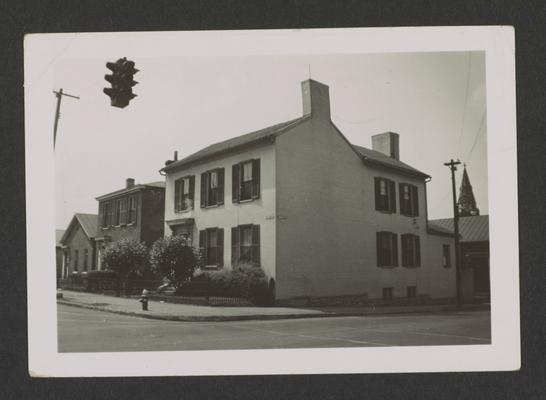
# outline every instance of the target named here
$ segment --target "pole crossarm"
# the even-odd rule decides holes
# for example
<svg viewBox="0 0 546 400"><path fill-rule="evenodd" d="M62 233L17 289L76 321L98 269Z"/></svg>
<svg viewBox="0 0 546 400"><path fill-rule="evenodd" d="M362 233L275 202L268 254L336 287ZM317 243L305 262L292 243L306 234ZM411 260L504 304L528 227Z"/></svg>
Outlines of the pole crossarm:
<svg viewBox="0 0 546 400"><path fill-rule="evenodd" d="M60 108L62 96L65 96L77 99L80 99L80 97L66 93L64 93L62 88L60 88L59 91L53 91L57 99L56 112L55 111L54 126L54 147L55 147L58 124L58 121L60 117Z"/></svg>

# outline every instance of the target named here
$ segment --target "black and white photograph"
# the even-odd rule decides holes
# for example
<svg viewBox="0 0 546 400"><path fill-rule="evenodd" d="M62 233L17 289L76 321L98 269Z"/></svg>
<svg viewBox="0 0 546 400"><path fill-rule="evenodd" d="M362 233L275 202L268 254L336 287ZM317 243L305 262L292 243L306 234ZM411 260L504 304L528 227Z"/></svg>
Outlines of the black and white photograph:
<svg viewBox="0 0 546 400"><path fill-rule="evenodd" d="M518 369L520 365L514 55L513 30L497 27L314 29L310 30L32 34L25 37L25 93L29 348L29 373L35 376L222 375L316 373L482 371Z"/></svg>

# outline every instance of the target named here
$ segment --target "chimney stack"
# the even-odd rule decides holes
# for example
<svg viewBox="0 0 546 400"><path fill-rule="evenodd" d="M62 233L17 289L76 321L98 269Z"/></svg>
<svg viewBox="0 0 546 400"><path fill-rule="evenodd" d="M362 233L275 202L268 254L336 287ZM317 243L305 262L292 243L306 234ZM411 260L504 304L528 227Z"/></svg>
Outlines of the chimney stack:
<svg viewBox="0 0 546 400"><path fill-rule="evenodd" d="M177 161L178 159L178 151L174 151L174 161Z"/></svg>
<svg viewBox="0 0 546 400"><path fill-rule="evenodd" d="M135 179L133 178L127 178L126 181L126 188L130 188L134 186L135 184Z"/></svg>
<svg viewBox="0 0 546 400"><path fill-rule="evenodd" d="M392 132L386 132L372 136L372 149L388 156L397 160L399 160L399 134Z"/></svg>
<svg viewBox="0 0 546 400"><path fill-rule="evenodd" d="M313 118L330 121L330 111L329 90L328 86L316 81L309 79L301 83L303 106L303 116L311 114Z"/></svg>

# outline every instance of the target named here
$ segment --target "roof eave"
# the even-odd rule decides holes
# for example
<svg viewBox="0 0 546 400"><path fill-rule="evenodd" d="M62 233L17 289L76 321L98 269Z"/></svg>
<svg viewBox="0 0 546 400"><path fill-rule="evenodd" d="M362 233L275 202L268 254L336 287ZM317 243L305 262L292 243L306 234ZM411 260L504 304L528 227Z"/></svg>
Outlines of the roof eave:
<svg viewBox="0 0 546 400"><path fill-rule="evenodd" d="M380 161L374 160L361 154L362 161L368 163L379 166L385 168L395 170L399 172L405 173L409 175L421 177L427 179L431 178L431 176L416 170L409 169L397 166L384 163Z"/></svg>

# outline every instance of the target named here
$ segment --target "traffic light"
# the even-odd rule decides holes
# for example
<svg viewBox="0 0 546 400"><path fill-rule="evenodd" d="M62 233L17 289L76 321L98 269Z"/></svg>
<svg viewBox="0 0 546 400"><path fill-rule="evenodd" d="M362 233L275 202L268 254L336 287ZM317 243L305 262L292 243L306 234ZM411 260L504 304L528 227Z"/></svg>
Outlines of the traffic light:
<svg viewBox="0 0 546 400"><path fill-rule="evenodd" d="M106 67L112 71L112 75L105 75L105 79L111 84L112 88L104 88L103 92L111 98L111 106L122 108L126 107L133 98L138 96L132 92L132 87L139 83L133 80L134 74L138 72L138 70L134 68L135 62L127 60L125 57L117 60L115 63L107 62Z"/></svg>

